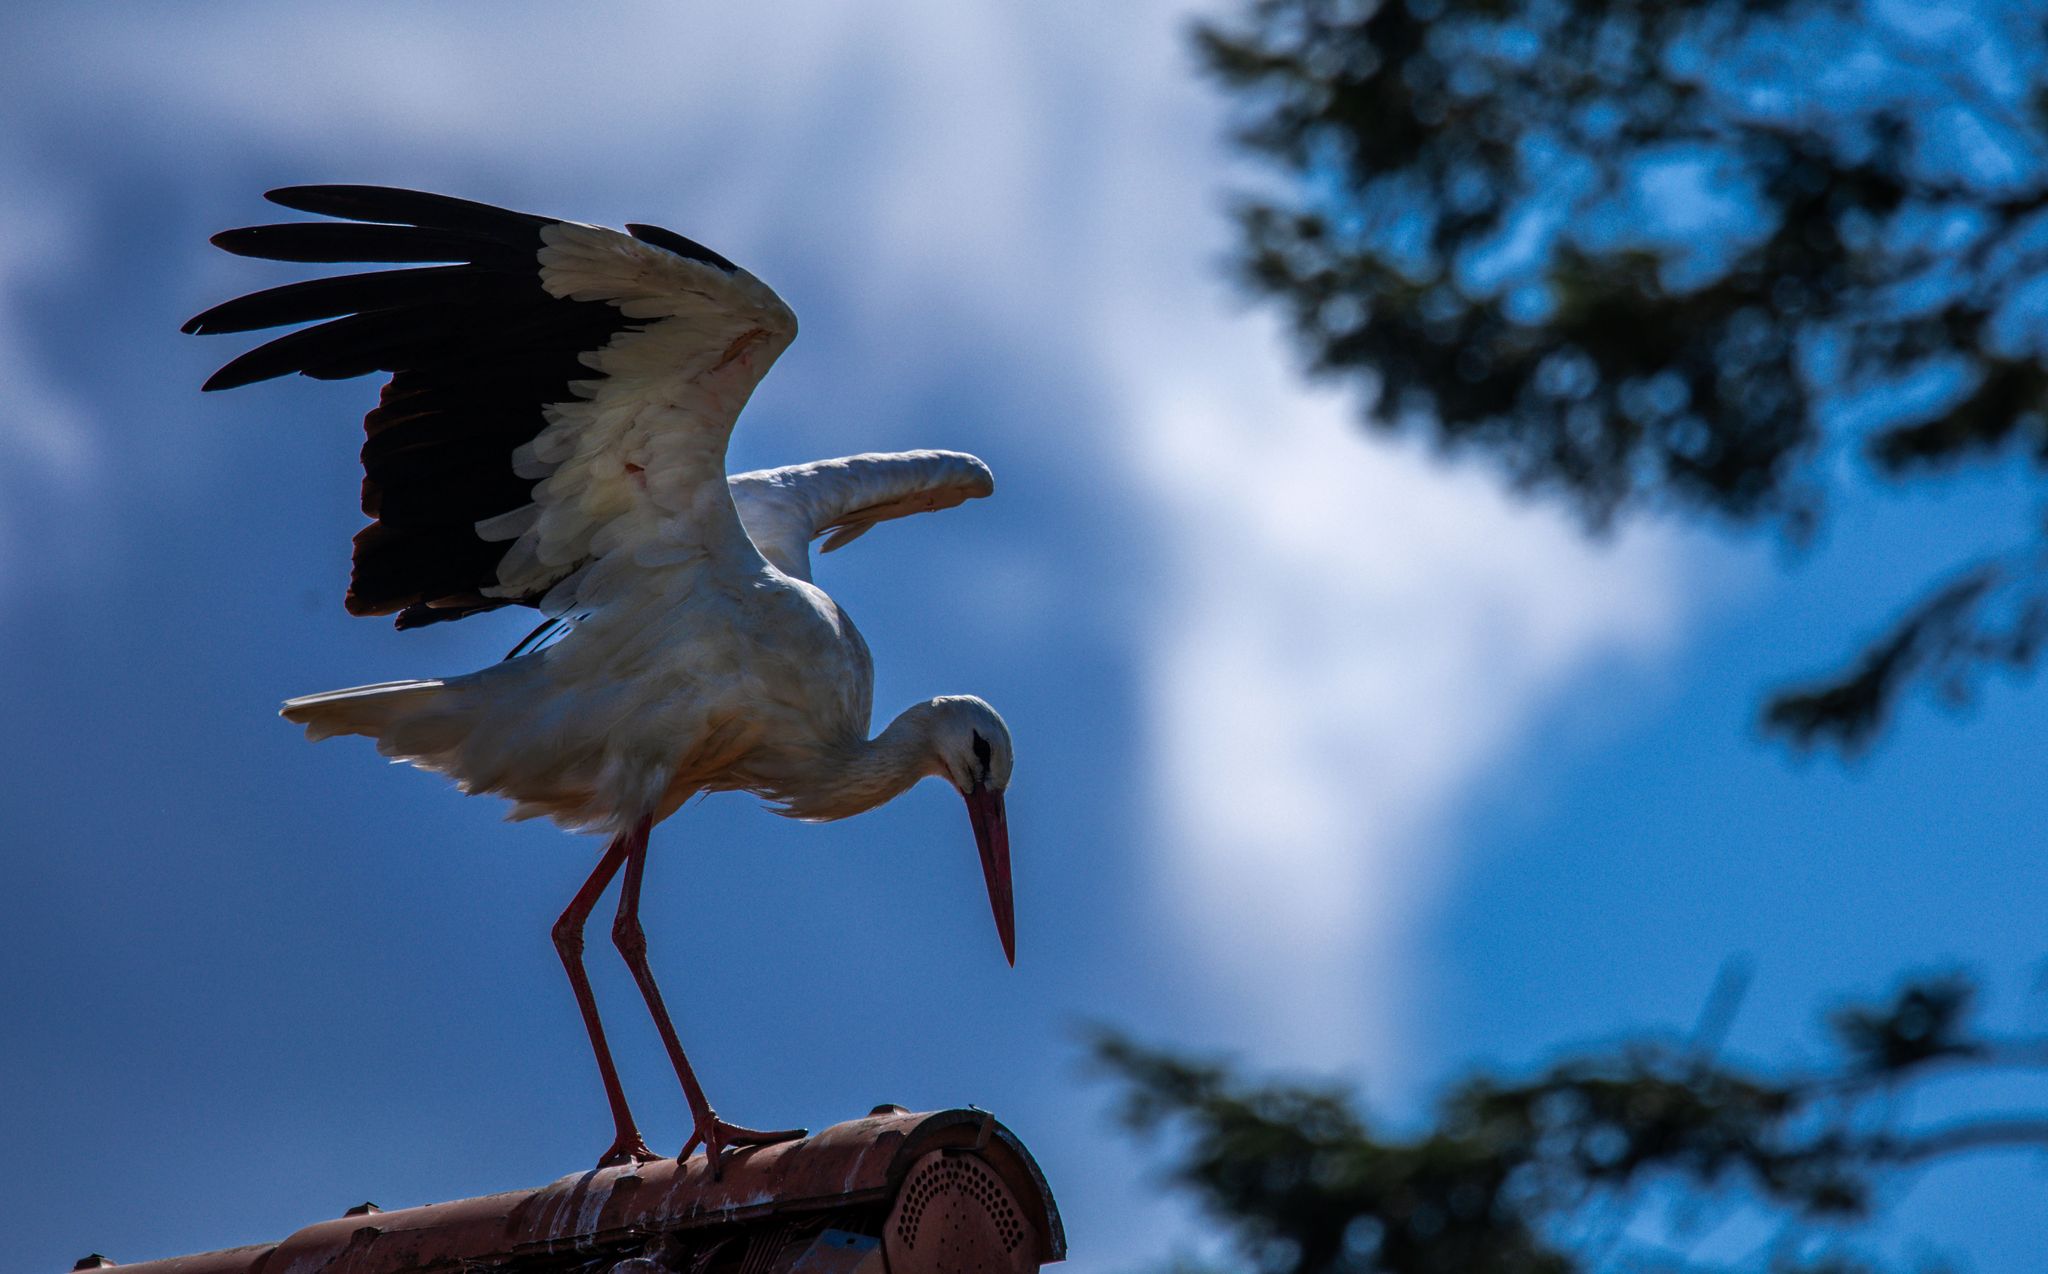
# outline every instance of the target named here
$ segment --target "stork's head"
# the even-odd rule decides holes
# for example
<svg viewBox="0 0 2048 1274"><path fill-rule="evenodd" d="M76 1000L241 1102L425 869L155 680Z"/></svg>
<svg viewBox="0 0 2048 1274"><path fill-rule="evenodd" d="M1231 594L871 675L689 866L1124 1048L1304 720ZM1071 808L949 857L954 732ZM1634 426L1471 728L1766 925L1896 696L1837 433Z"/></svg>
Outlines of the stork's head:
<svg viewBox="0 0 2048 1274"><path fill-rule="evenodd" d="M1007 960L1014 965L1014 912L1004 794L1012 773L1013 751L1009 730L1000 716L983 700L970 696L946 696L931 701L931 741L939 771L963 796L969 810L993 913Z"/></svg>

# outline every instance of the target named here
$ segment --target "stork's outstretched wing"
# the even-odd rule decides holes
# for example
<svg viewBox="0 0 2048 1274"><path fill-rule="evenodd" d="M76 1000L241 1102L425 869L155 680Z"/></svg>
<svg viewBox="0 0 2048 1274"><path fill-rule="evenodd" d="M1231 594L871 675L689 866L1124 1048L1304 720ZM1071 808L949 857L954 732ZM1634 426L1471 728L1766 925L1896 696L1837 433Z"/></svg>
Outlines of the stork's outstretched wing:
<svg viewBox="0 0 2048 1274"><path fill-rule="evenodd" d="M873 453L732 475L730 491L746 531L762 555L785 573L807 581L811 578L808 546L813 539L830 534L821 551L832 552L884 520L953 507L969 499L987 496L995 489L992 474L983 461L964 453L928 450L897 453Z"/></svg>
<svg viewBox="0 0 2048 1274"><path fill-rule="evenodd" d="M238 332L322 320L250 351L220 369L205 388L230 388L294 372L332 380L380 370L393 374L365 422L363 509L374 521L357 536L347 606L353 614L391 614L402 629L511 604L565 606L596 561L649 565L678 562L743 534L727 491L724 455L733 422L759 379L796 334L796 318L768 286L709 249L657 226L628 225L626 233L406 189L334 185L285 188L266 196L282 206L347 220L259 226L223 232L213 242L232 253L284 261L442 263L299 282L232 300L190 320L188 333Z"/></svg>

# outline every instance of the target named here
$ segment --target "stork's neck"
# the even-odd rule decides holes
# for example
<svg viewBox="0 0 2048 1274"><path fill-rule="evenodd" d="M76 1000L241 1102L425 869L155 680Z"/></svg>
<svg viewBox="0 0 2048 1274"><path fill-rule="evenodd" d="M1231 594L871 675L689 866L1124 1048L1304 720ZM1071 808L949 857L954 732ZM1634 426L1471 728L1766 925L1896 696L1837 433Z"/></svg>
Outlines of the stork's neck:
<svg viewBox="0 0 2048 1274"><path fill-rule="evenodd" d="M877 737L854 744L828 774L816 776L799 798L790 802L790 814L811 819L837 819L861 813L894 799L924 777L943 772L933 741L933 705L923 702L901 712Z"/></svg>

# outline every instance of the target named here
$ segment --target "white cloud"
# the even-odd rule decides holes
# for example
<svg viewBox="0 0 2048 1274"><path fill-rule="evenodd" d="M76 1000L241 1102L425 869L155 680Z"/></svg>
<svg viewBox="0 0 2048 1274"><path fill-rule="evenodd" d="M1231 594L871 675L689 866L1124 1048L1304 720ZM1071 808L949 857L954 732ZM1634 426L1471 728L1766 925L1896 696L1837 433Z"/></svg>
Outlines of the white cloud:
<svg viewBox="0 0 2048 1274"><path fill-rule="evenodd" d="M24 515L31 490L64 507L72 507L83 494L97 447L86 408L45 372L34 340L31 295L35 289L56 286L77 255L77 245L67 207L49 196L29 197L39 170L23 156L0 149L0 170L15 174L17 184L0 183L0 223L9 229L0 239L0 385L6 385L5 406L0 408L0 487L11 489L4 513L0 513L0 592L9 588L25 529L17 521Z"/></svg>
<svg viewBox="0 0 2048 1274"><path fill-rule="evenodd" d="M1513 501L1489 475L1368 440L1343 396L1304 387L1271 323L1233 310L1217 274L1229 240L1214 142L1225 126L1211 90L1189 78L1178 12L1101 54L1104 188L1087 236L1096 294L1084 300L1087 341L1116 400L1122 466L1154 508L1156 579L1132 600L1146 637L1149 776L1160 896L1179 912L1184 957L1226 998L1211 1039L1279 1065L1365 1064L1378 1078L1404 1070L1403 1024L1419 982L1403 964L1421 914L1455 869L1446 829L1458 806L1545 708L1600 660L1649 657L1672 642L1686 565L1673 538L1652 530L1593 546L1558 512Z"/></svg>
<svg viewBox="0 0 2048 1274"><path fill-rule="evenodd" d="M1130 384L1133 422L1159 462L1144 468L1174 538L1151 625L1150 695L1159 883L1188 921L1187 953L1232 996L1222 1040L1286 1064L1364 1064L1381 1077L1402 1071L1401 1026L1418 983L1402 957L1423 913L1455 864L1443 827L1535 716L1595 663L1618 654L1640 659L1668 646L1677 622L1675 546L1655 533L1631 535L1605 550L1590 546L1555 513L1515 504L1479 473L1450 471L1409 451L1368 444L1343 402L1304 393L1280 374L1282 354L1260 325L1215 323L1208 333L1182 332L1183 357Z"/></svg>

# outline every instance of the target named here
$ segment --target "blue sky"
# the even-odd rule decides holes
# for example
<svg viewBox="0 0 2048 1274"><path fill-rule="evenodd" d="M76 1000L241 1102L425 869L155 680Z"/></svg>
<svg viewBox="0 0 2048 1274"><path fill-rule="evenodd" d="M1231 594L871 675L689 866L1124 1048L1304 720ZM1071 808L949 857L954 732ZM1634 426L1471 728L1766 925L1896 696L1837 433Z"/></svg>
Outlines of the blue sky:
<svg viewBox="0 0 2048 1274"><path fill-rule="evenodd" d="M1731 954L1756 968L1732 1046L1767 1061L1813 1056L1815 1006L1905 968L1964 964L2002 987L1996 1022L2038 1028L2043 884L2040 689L2001 683L1962 718L1915 706L1867 762L1795 761L1753 734L1757 694L1785 674L1826 669L1942 565L2025 534L2032 501L2012 475L1970 472L1904 500L1856 478L1810 555L1649 525L1592 545L1558 512L1506 499L1486 474L1362 436L1343 397L1302 387L1284 345L1221 281L1231 167L1213 94L1192 75L1178 6L815 4L755 16L671 6L103 6L0 13L0 219L0 665L8 670L4 833L13 907L0 932L0 1197L10 1199L0 1269L61 1269L90 1249L127 1261L275 1237L369 1197L389 1207L535 1184L584 1165L609 1139L600 1090L546 931L597 847L464 798L349 741L310 748L273 710L291 693L472 667L500 656L526 625L501 615L404 635L342 614L361 418L375 383L290 381L202 399L196 386L241 344L178 336L185 316L279 276L204 245L213 230L269 218L263 188L303 181L387 181L607 223L655 221L710 244L774 284L804 324L735 435L735 468L913 445L973 450L998 474L995 499L880 530L820 566L876 651L879 714L935 693L981 693L1014 727L1019 967L1002 966L959 801L931 785L859 821L811 828L720 797L659 828L644 905L655 960L712 1099L735 1120L822 1126L884 1102L992 1108L1034 1146L1065 1208L1077 1270L1133 1270L1192 1240L1079 1063L1076 1028L1095 1020L1279 1070L1345 1069L1398 1121L1470 1064L1531 1065L1562 1043L1688 1025ZM1904 1227L1998 1269L2048 1244L2038 1168L2007 1158L1931 1176L1903 1196ZM591 961L631 1094L657 1148L680 1144L685 1114L622 970Z"/></svg>

